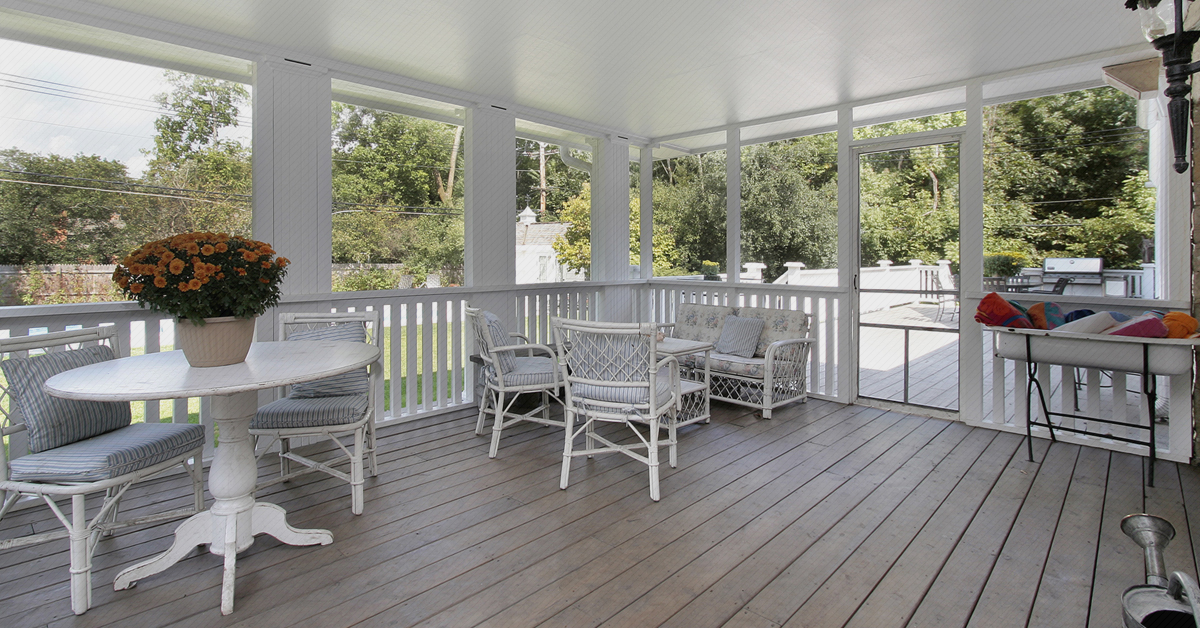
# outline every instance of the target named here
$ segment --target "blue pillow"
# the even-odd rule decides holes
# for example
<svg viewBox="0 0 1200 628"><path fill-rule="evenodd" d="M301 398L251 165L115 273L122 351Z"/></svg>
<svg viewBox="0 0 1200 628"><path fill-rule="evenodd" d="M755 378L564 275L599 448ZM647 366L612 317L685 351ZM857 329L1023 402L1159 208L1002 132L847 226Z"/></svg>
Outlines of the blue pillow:
<svg viewBox="0 0 1200 628"><path fill-rule="evenodd" d="M96 436L130 425L131 417L129 402L109 402L70 400L51 396L43 390L43 383L54 375L83 366L114 359L112 349L107 346L93 346L71 351L59 351L31 357L18 357L0 362L0 369L7 380L14 403L23 415L28 435L28 446L30 453L38 453Z"/></svg>
<svg viewBox="0 0 1200 628"><path fill-rule="evenodd" d="M366 367L356 370L322 379L292 385L289 398L312 398L367 394L369 387L369 377ZM338 324L296 332L289 334L287 341L333 341L366 342L366 330L360 322Z"/></svg>

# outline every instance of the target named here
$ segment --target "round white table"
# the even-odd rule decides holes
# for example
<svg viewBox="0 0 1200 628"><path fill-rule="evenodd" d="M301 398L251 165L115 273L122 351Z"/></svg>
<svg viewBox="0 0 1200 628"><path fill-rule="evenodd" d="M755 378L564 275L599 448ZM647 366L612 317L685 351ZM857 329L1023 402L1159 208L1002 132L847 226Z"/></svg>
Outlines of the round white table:
<svg viewBox="0 0 1200 628"><path fill-rule="evenodd" d="M130 401L212 396L211 413L219 434L219 443L209 470L208 485L215 502L211 508L187 519L177 528L173 545L166 552L121 571L113 582L115 590L124 590L143 578L163 571L186 556L197 545L208 544L212 553L224 556L221 613L232 613L237 553L250 547L256 534L266 533L289 545L331 544L332 536L328 530L292 528L286 521L286 510L274 504L254 501L257 467L249 425L257 409L257 390L324 378L366 366L378 359L381 350L369 344L346 342L266 342L253 344L245 362L222 367L192 368L180 351L161 352L107 361L63 372L48 379L43 387L51 395L68 399L106 401Z"/></svg>

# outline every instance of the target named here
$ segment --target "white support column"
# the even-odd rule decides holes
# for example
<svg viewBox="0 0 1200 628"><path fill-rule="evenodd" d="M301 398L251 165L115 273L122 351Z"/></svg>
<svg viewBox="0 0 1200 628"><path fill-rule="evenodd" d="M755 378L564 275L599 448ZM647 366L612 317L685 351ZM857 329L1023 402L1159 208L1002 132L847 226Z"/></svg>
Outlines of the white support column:
<svg viewBox="0 0 1200 628"><path fill-rule="evenodd" d="M983 142L983 96L982 83L977 81L967 84L965 109L966 122L959 151L960 185L960 278L958 288L960 293L959 340L959 419L978 425L983 419L984 384L983 379L984 358L981 326L971 317L962 314L975 311L979 301L964 298L968 290L975 293L982 284L983 268L984 189Z"/></svg>
<svg viewBox="0 0 1200 628"><path fill-rule="evenodd" d="M837 125L838 163L838 285L841 290L837 314L836 358L837 362L837 402L849 403L858 397L857 375L858 311L857 285L859 270L858 166L853 160L850 144L853 139L853 109L847 106L839 108Z"/></svg>
<svg viewBox="0 0 1200 628"><path fill-rule="evenodd" d="M726 184L727 190L726 263L727 281L736 283L740 281L741 263L741 188L740 128L732 128L726 131Z"/></svg>
<svg viewBox="0 0 1200 628"><path fill-rule="evenodd" d="M253 238L269 243L292 262L282 288L286 294L330 293L331 289L332 224L331 159L331 80L325 69L281 60L263 60L256 64L253 99Z"/></svg>
<svg viewBox="0 0 1200 628"><path fill-rule="evenodd" d="M629 279L629 145L625 141L600 138L594 142L591 188L592 199L591 214L591 279L595 281L619 281Z"/></svg>
<svg viewBox="0 0 1200 628"><path fill-rule="evenodd" d="M653 152L650 146L640 147L639 189L640 200L640 278L646 279L653 277Z"/></svg>
<svg viewBox="0 0 1200 628"><path fill-rule="evenodd" d="M1191 293L1191 242L1192 180L1194 170L1190 169L1183 174L1175 173L1173 166L1174 155L1169 122L1166 113L1166 98L1160 95L1151 105L1158 115L1149 133L1150 169L1151 183L1157 187L1155 243L1156 265L1156 293L1158 298L1176 301L1189 301ZM1160 78L1160 87L1166 88L1165 76Z"/></svg>
<svg viewBox="0 0 1200 628"><path fill-rule="evenodd" d="M626 141L610 138L599 138L593 141L593 162L591 184L591 281L621 281L629 279L630 258L629 201L629 145ZM606 289L598 307L601 320L624 321L631 317L629 293L627 289Z"/></svg>
<svg viewBox="0 0 1200 628"><path fill-rule="evenodd" d="M464 176L465 202L465 281L467 286L511 285L515 283L515 266L516 220L514 207L515 189L515 117L503 111L484 106L468 110L464 131L466 164ZM504 317L511 316L510 307L497 315Z"/></svg>

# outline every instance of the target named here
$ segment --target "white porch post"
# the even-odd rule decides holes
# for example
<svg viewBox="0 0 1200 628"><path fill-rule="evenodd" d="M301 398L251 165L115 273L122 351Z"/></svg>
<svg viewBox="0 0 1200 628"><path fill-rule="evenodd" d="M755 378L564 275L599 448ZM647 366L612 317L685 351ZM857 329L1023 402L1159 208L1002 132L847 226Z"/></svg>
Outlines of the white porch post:
<svg viewBox="0 0 1200 628"><path fill-rule="evenodd" d="M515 234L516 224L514 207L515 189L515 118L506 112L487 107L467 109L464 133L466 166L464 176L465 227L464 278L467 286L511 285L515 283ZM510 316L510 307L496 312L500 316Z"/></svg>
<svg viewBox="0 0 1200 628"><path fill-rule="evenodd" d="M629 143L618 139L600 138L593 142L593 163L591 185L591 281L621 281L629 279L630 258L629 199ZM609 289L604 292L599 307L600 320L627 321L631 315L628 289L617 290Z"/></svg>
<svg viewBox="0 0 1200 628"><path fill-rule="evenodd" d="M959 151L960 185L960 277L958 288L960 296L959 339L959 418L967 422L977 424L983 420L983 367L984 352L981 326L968 313L974 312L979 300L965 298L968 291L977 292L982 285L983 267L984 190L983 141L983 91L981 82L975 81L966 86L966 122Z"/></svg>
<svg viewBox="0 0 1200 628"><path fill-rule="evenodd" d="M331 289L332 224L331 159L331 80L325 69L281 60L263 60L256 64L253 99L253 211L252 230L254 238L269 243L292 262L282 288L286 294L330 293Z"/></svg>
<svg viewBox="0 0 1200 628"><path fill-rule="evenodd" d="M741 187L740 128L727 129L726 146L726 182L727 194L726 263L727 281L736 283L740 281L741 263Z"/></svg>
<svg viewBox="0 0 1200 628"><path fill-rule="evenodd" d="M857 398L858 392L856 372L858 360L857 351L858 323L856 289L859 278L858 217L857 191L858 165L853 162L850 144L853 139L853 108L848 106L839 107L837 123L838 160L838 285L841 290L837 311L837 325L836 346L829 348L837 353L833 357L837 365L836 400L841 403L849 403Z"/></svg>
<svg viewBox="0 0 1200 628"><path fill-rule="evenodd" d="M653 278L653 160L653 152L650 146L640 147L639 189L640 201L640 278Z"/></svg>

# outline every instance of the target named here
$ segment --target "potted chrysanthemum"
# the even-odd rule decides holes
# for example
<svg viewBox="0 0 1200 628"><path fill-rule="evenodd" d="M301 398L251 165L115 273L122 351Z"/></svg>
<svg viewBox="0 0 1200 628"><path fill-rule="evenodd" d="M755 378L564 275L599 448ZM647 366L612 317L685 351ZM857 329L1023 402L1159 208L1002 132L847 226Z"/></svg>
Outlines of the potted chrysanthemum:
<svg viewBox="0 0 1200 628"><path fill-rule="evenodd" d="M147 243L126 257L114 270L113 279L127 297L152 310L169 313L176 318L175 339L192 366L219 366L244 361L253 336L254 319L279 302L281 285L289 260L277 256L269 244L225 233L192 232Z"/></svg>

